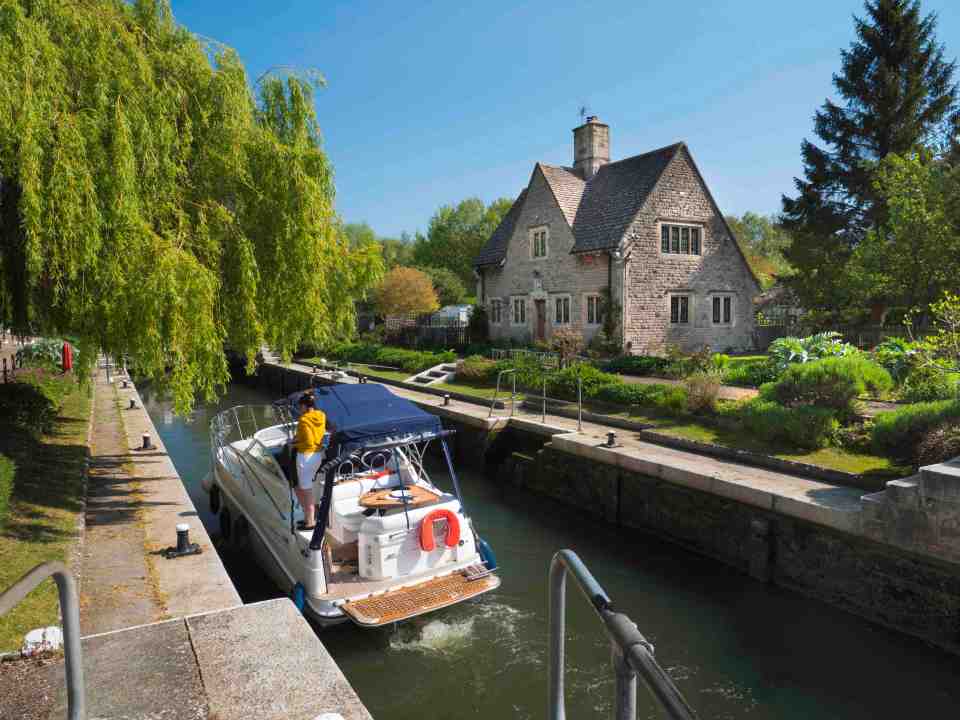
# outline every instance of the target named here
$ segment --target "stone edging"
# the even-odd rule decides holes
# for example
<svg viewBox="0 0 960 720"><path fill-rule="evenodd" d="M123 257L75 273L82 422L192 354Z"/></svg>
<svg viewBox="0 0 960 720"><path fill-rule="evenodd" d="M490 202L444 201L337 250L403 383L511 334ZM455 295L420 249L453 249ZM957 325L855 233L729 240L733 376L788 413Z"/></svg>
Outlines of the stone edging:
<svg viewBox="0 0 960 720"><path fill-rule="evenodd" d="M584 411L582 416L585 421L611 426L636 432L640 439L656 444L681 450L693 452L739 463L778 471L831 483L875 492L884 488L864 479L861 475L825 468L810 464L787 460L745 450L739 450L716 444L665 435L652 430L654 426L611 416L601 415ZM577 415L575 411L554 407L549 413L576 420ZM536 410L536 404L525 400L524 407Z"/></svg>

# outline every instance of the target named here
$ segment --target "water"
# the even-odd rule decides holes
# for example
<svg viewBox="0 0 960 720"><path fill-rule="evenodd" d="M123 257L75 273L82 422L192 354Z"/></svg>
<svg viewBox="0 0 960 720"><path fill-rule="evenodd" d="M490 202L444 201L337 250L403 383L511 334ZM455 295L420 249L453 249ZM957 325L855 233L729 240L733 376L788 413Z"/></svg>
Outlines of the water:
<svg viewBox="0 0 960 720"><path fill-rule="evenodd" d="M508 488L465 468L461 476L465 503L481 532L497 552L503 584L497 592L390 629L362 630L347 624L319 632L321 638L377 720L540 718L546 717L547 571L553 551L567 546L578 552L621 610L628 613L657 648L656 655L702 718L806 720L815 717L850 720L912 717L955 717L960 706L960 659L823 605L757 582L655 538L598 525L551 501ZM568 589L567 704L569 718L610 717L613 686L607 642L593 613L571 584ZM208 529L217 531L199 483L209 466L207 423L221 407L271 401L273 397L236 384L217 407L200 407L187 420L173 416L169 404L144 396L146 405ZM225 563L246 602L278 596L278 591L250 562L224 554ZM660 717L641 688L640 717Z"/></svg>

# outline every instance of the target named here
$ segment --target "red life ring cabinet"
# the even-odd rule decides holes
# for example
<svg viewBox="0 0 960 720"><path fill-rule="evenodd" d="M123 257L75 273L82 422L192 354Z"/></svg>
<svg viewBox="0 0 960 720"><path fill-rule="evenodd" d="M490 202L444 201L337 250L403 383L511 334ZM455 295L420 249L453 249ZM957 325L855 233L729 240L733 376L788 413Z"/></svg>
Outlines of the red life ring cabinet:
<svg viewBox="0 0 960 720"><path fill-rule="evenodd" d="M458 544L460 537L460 524L458 518L452 511L445 509L438 509L431 512L424 517L420 527L420 545L423 550L429 552L436 548L433 529L434 522L441 519L447 519L447 529L444 541L447 547L453 547Z"/></svg>

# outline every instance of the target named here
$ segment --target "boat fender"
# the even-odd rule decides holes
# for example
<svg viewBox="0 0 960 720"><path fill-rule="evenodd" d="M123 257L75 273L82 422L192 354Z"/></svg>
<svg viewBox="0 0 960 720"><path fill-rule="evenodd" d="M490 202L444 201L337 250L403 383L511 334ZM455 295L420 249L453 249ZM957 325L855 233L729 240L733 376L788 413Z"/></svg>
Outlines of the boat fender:
<svg viewBox="0 0 960 720"><path fill-rule="evenodd" d="M215 514L219 512L221 503L220 487L214 483L209 490L209 507L211 512Z"/></svg>
<svg viewBox="0 0 960 720"><path fill-rule="evenodd" d="M297 608L302 614L304 611L306 599L305 596L305 587L298 581L291 590L291 599Z"/></svg>
<svg viewBox="0 0 960 720"><path fill-rule="evenodd" d="M420 532L420 545L423 550L429 552L435 549L433 526L434 522L441 519L447 519L447 529L444 542L447 547L455 547L460 540L460 524L458 519L452 511L445 509L437 509L426 515L421 523Z"/></svg>
<svg viewBox="0 0 960 720"><path fill-rule="evenodd" d="M204 476L201 481L201 487L205 492L209 493L213 485L213 480L212 473L208 471Z"/></svg>
<svg viewBox="0 0 960 720"><path fill-rule="evenodd" d="M497 567L497 563L495 555L491 547L487 541L481 538L478 538L478 548L480 556L487 569L491 571L495 570Z"/></svg>

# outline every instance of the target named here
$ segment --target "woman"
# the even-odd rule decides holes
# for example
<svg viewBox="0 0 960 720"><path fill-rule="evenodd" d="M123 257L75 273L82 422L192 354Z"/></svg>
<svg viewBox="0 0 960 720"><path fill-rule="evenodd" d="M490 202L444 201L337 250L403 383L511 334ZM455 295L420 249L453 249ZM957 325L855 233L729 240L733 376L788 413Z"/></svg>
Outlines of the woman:
<svg viewBox="0 0 960 720"><path fill-rule="evenodd" d="M322 448L326 427L326 415L315 408L315 401L312 393L305 393L298 401L300 416L294 441L294 447L296 451L297 485L295 492L298 500L304 512L304 519L297 524L300 530L312 530L316 523L313 487L313 479L324 458Z"/></svg>

